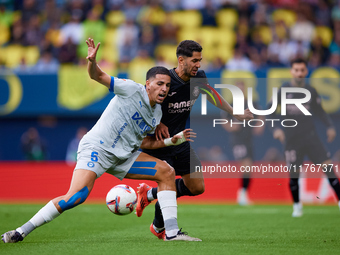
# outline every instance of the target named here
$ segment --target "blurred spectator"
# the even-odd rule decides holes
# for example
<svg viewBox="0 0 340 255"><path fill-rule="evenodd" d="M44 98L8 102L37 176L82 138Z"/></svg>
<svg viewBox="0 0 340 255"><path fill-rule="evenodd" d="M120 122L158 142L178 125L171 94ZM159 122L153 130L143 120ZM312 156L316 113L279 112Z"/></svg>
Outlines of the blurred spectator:
<svg viewBox="0 0 340 255"><path fill-rule="evenodd" d="M32 15L28 22L28 25L26 25L25 30L25 44L30 45L39 45L44 36L42 31L41 28L40 16L38 15Z"/></svg>
<svg viewBox="0 0 340 255"><path fill-rule="evenodd" d="M338 0L337 0L337 4L333 7L331 12L331 16L334 21L340 21L340 1Z"/></svg>
<svg viewBox="0 0 340 255"><path fill-rule="evenodd" d="M25 45L25 30L23 25L21 19L18 19L18 20L14 22L12 27L11 30L11 35L10 44L18 44Z"/></svg>
<svg viewBox="0 0 340 255"><path fill-rule="evenodd" d="M309 21L303 13L298 13L297 20L295 24L290 28L290 31L291 39L298 41L302 41L305 42L310 43L314 34L314 31L315 27L313 23Z"/></svg>
<svg viewBox="0 0 340 255"><path fill-rule="evenodd" d="M12 70L16 73L25 74L31 73L30 72L32 71L30 66L27 65L26 60L23 56L20 61L20 64Z"/></svg>
<svg viewBox="0 0 340 255"><path fill-rule="evenodd" d="M206 2L204 8L200 9L200 12L202 16L202 26L217 26L215 18L217 10L214 5L213 6L212 0L206 0Z"/></svg>
<svg viewBox="0 0 340 255"><path fill-rule="evenodd" d="M88 131L87 128L83 127L79 127L76 133L76 136L72 139L68 145L66 155L66 162L71 165L75 163L77 159L77 155L78 147L80 141L87 132Z"/></svg>
<svg viewBox="0 0 340 255"><path fill-rule="evenodd" d="M117 44L119 53L119 58L120 62L123 59L129 61L131 61L137 54L138 46L138 42L139 28L135 25L133 20L129 18L127 18L124 24L121 25L117 30L117 38L119 38L119 40L117 40Z"/></svg>
<svg viewBox="0 0 340 255"><path fill-rule="evenodd" d="M21 18L24 23L29 22L33 16L35 16L39 15L40 11L38 7L39 7L36 1L34 0L23 0L23 6L22 11Z"/></svg>
<svg viewBox="0 0 340 255"><path fill-rule="evenodd" d="M51 52L46 50L42 53L40 58L36 64L36 65L32 67L31 71L35 73L57 73L59 68L59 63L53 56Z"/></svg>
<svg viewBox="0 0 340 255"><path fill-rule="evenodd" d="M31 127L22 135L21 140L21 145L24 156L26 160L36 161L40 161L48 159L47 158L47 150L45 142L42 140L36 128L32 127Z"/></svg>
<svg viewBox="0 0 340 255"><path fill-rule="evenodd" d="M318 4L316 9L315 14L316 25L330 27L331 25L331 11L326 1L324 0L318 0Z"/></svg>
<svg viewBox="0 0 340 255"><path fill-rule="evenodd" d="M268 58L271 59L278 59L280 63L281 63L285 65L289 65L290 61L295 57L297 53L299 48L299 44L297 42L293 41L289 41L285 38L280 38L276 36L273 41L268 47Z"/></svg>
<svg viewBox="0 0 340 255"><path fill-rule="evenodd" d="M320 37L315 37L313 41L312 40L311 50L313 55L318 55L321 57L320 61L321 63L319 64L323 65L327 62L330 56L330 52L328 48L323 45L322 40Z"/></svg>
<svg viewBox="0 0 340 255"><path fill-rule="evenodd" d="M232 71L241 71L239 70L248 71L254 71L255 67L254 65L241 49L242 48L236 47L234 51L234 55L226 64L226 69Z"/></svg>
<svg viewBox="0 0 340 255"><path fill-rule="evenodd" d="M177 43L177 33L179 29L177 25L172 21L171 16L168 12L166 15L164 24L158 27L159 41L159 43L166 44L172 44L176 45Z"/></svg>
<svg viewBox="0 0 340 255"><path fill-rule="evenodd" d="M149 24L148 22L144 21L141 27L141 32L139 44L139 50L145 50L147 51L149 56L154 57L154 53L157 42L158 41L155 35L154 27Z"/></svg>
<svg viewBox="0 0 340 255"><path fill-rule="evenodd" d="M197 10L202 9L206 6L205 5L206 0L194 0L196 1L188 0L184 0L180 1L181 3L181 5L182 9L187 10Z"/></svg>
<svg viewBox="0 0 340 255"><path fill-rule="evenodd" d="M330 53L335 54L340 54L340 30L336 31L335 30L334 38L332 42L329 47Z"/></svg>
<svg viewBox="0 0 340 255"><path fill-rule="evenodd" d="M165 11L169 12L180 9L181 4L181 0L170 0L172 1L166 0L161 0L162 4L163 8L164 6Z"/></svg>
<svg viewBox="0 0 340 255"><path fill-rule="evenodd" d="M335 68L339 68L340 66L340 53L335 53L331 54L328 64L331 67Z"/></svg>
<svg viewBox="0 0 340 255"><path fill-rule="evenodd" d="M61 41L62 44L65 44L69 37L70 39L71 37L72 42L77 45L81 42L80 41L84 39L84 32L82 23L80 23L82 15L82 11L78 9L77 9L72 12L71 20L69 22L62 26L60 31Z"/></svg>
<svg viewBox="0 0 340 255"><path fill-rule="evenodd" d="M74 43L73 42L71 38L69 37L67 41L60 47L58 56L59 62L63 64L66 63L72 63L76 64L78 62L77 51L77 45Z"/></svg>

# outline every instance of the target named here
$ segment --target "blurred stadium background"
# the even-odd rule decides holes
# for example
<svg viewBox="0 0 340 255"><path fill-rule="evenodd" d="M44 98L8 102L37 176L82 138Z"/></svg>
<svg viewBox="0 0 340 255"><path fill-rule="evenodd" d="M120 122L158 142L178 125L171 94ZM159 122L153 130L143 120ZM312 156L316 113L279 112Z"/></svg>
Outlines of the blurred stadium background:
<svg viewBox="0 0 340 255"><path fill-rule="evenodd" d="M109 74L123 78L130 78L141 83L145 82L145 73L152 66L161 65L171 68L177 66L175 51L180 40L191 39L200 42L203 47L202 69L212 78L230 78L239 77L253 79L261 78L274 79L289 78L289 61L298 56L308 59L309 78L324 78L315 84L322 97L324 106L340 132L340 88L338 80L340 75L340 0L271 0L265 1L239 0L149 0L0 0L0 175L0 188L6 191L0 198L7 201L23 198L7 189L19 181L25 186L25 179L43 173L47 175L35 181L35 191L28 192L27 199L34 199L38 193L48 199L56 193L44 191L45 187L38 183L63 175L56 184L63 183L68 187L77 145L77 133L82 134L92 127L111 98L106 89L89 80L86 69L87 46L84 41L89 37L101 43L98 57L99 63ZM290 201L287 180L278 180L271 184L265 180L256 180L250 198L283 202ZM255 138L256 147L255 160L283 162L282 144L274 140L267 129L264 134ZM315 192L304 200L310 202L325 202L334 200L332 194L324 180L311 180L304 192ZM203 158L220 153L223 160L233 160L228 140L230 136L225 132L225 138L214 141L206 148L197 148ZM222 187L228 186L233 192L223 191L221 199L233 200L239 180L216 180ZM270 85L254 84L261 105L267 105ZM334 160L339 163L340 153L338 146L340 141L339 135L334 143L328 145ZM215 184L208 179L209 194L217 193ZM317 123L322 138L325 142L325 133L321 123ZM198 134L205 132L207 125L202 122L201 129L195 130ZM111 177L106 183L107 191L114 183ZM321 199L315 200L315 194L324 194ZM268 195L268 189L278 189L272 193ZM27 160L44 162L40 164L32 163ZM262 191L252 196L260 186ZM98 191L98 197L103 195Z"/></svg>

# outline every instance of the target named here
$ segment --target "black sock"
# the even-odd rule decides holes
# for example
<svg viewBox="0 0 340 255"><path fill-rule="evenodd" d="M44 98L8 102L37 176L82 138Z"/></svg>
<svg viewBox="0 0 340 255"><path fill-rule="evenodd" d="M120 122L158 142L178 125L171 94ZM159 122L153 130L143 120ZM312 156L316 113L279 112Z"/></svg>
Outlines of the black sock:
<svg viewBox="0 0 340 255"><path fill-rule="evenodd" d="M177 197L178 198L182 196L194 196L194 193L193 195L187 187L186 187L182 178L178 178L180 179L176 179L176 183Z"/></svg>
<svg viewBox="0 0 340 255"><path fill-rule="evenodd" d="M164 222L160 206L158 200L157 203L155 205L155 216L153 221L153 225L157 227L158 228L163 228L164 226Z"/></svg>
<svg viewBox="0 0 340 255"><path fill-rule="evenodd" d="M337 196L338 200L340 200L340 186L339 181L337 177L333 171L331 165L328 165L327 168L326 175L327 173L328 180L333 189Z"/></svg>
<svg viewBox="0 0 340 255"><path fill-rule="evenodd" d="M289 186L290 184L290 189L293 199L294 202L297 203L299 202L299 187L298 180L300 179L295 178L291 178L290 181Z"/></svg>
<svg viewBox="0 0 340 255"><path fill-rule="evenodd" d="M249 186L250 182L250 178L242 178L242 187L247 190Z"/></svg>
<svg viewBox="0 0 340 255"><path fill-rule="evenodd" d="M157 195L158 189L159 188L156 187L152 188L152 195L154 199L157 199Z"/></svg>

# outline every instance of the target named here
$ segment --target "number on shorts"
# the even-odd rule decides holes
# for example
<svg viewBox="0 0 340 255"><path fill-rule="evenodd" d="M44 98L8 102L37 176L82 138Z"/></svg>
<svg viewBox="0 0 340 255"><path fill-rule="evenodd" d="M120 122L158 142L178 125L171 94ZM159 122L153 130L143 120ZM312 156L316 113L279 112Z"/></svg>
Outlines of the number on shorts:
<svg viewBox="0 0 340 255"><path fill-rule="evenodd" d="M91 161L96 162L98 161L98 157L96 156L98 156L98 152L92 152L91 157Z"/></svg>

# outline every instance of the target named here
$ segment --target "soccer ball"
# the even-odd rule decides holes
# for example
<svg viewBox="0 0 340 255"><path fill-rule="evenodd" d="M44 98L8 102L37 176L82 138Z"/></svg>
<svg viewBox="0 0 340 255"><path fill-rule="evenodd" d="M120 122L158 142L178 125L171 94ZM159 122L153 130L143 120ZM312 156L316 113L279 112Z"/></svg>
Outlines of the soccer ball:
<svg viewBox="0 0 340 255"><path fill-rule="evenodd" d="M135 206L137 202L137 197L136 193L133 188L127 185L121 184L122 185L117 185L112 188L107 194L106 199L106 203L109 210L115 214L120 215L126 215L131 213L135 208Z"/></svg>

